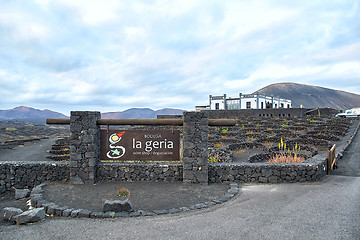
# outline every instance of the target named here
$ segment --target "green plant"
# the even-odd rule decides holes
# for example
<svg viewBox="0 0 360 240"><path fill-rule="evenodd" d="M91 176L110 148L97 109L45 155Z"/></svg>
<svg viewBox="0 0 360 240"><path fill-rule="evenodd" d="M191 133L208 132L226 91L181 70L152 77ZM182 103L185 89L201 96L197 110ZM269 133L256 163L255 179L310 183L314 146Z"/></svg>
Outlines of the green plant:
<svg viewBox="0 0 360 240"><path fill-rule="evenodd" d="M220 159L215 157L209 156L208 159L208 163L217 163L222 161Z"/></svg>
<svg viewBox="0 0 360 240"><path fill-rule="evenodd" d="M121 197L129 197L130 195L130 191L129 190L125 188L121 188L118 192L117 195Z"/></svg>
<svg viewBox="0 0 360 240"><path fill-rule="evenodd" d="M304 161L305 159L304 157L298 156L295 154L293 155L285 153L279 153L281 154L276 154L267 161L269 163L299 163Z"/></svg>
<svg viewBox="0 0 360 240"><path fill-rule="evenodd" d="M227 128L223 128L221 129L222 133L227 133L229 129Z"/></svg>
<svg viewBox="0 0 360 240"><path fill-rule="evenodd" d="M4 130L8 131L16 131L17 129L13 127L9 127Z"/></svg>
<svg viewBox="0 0 360 240"><path fill-rule="evenodd" d="M286 144L283 140L283 138L281 138L279 145L279 151L282 151L278 154L276 154L270 158L267 162L270 163L299 163L304 161L305 159L304 157L300 156L297 154L300 150L300 146L296 143L296 144L293 148L291 152L291 150L287 148Z"/></svg>
<svg viewBox="0 0 360 240"><path fill-rule="evenodd" d="M317 117L312 118L310 117L309 116L306 120L310 122L310 123L314 123L318 121L315 119Z"/></svg>

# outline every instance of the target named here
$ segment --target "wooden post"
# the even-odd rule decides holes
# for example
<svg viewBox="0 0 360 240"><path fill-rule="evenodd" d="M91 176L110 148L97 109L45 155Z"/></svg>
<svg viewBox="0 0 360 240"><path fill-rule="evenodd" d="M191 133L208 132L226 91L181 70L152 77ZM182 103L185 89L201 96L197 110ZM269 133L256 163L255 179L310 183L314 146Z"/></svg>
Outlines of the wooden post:
<svg viewBox="0 0 360 240"><path fill-rule="evenodd" d="M336 148L336 144L335 143L329 151L328 149L327 158L327 174L331 173L330 172L331 169L332 171L336 162L336 156L335 152Z"/></svg>

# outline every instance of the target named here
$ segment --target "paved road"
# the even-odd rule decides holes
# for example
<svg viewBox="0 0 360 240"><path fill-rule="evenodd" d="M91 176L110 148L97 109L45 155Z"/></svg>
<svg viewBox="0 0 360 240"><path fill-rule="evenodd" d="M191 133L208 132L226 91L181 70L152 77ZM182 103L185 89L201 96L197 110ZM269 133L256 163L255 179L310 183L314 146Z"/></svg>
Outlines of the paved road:
<svg viewBox="0 0 360 240"><path fill-rule="evenodd" d="M360 177L360 131L358 131L353 140L353 141L349 147L345 152L343 158L338 161L337 162L337 168L332 174L338 175L349 176L355 176Z"/></svg>
<svg viewBox="0 0 360 240"><path fill-rule="evenodd" d="M56 138L50 138L48 139L42 139L39 141L26 142L24 145L14 146L14 148L12 149L2 149L0 152L0 161L52 161L49 159L45 157L51 154L47 153L47 151L51 149L53 143L54 144L56 140Z"/></svg>
<svg viewBox="0 0 360 240"><path fill-rule="evenodd" d="M48 219L43 222L26 226L0 226L0 238L5 239L308 239L360 239L360 177L330 176L323 181L318 183L263 185L258 184L242 185L241 194L233 200L223 205L206 210L172 215L139 218L117 219L76 219L60 218Z"/></svg>

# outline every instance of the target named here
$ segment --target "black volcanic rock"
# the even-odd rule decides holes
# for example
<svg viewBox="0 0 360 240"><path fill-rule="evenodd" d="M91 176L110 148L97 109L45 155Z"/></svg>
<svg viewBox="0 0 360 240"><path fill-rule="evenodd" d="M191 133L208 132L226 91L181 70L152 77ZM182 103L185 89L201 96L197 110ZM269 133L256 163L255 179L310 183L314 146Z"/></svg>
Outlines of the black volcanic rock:
<svg viewBox="0 0 360 240"><path fill-rule="evenodd" d="M280 96L279 97L292 100L293 107L296 108L302 105L306 108L324 108L329 107L335 109L343 110L352 108L356 107L360 107L360 95L338 90L335 90L322 87L301 84L291 83L275 83L267 86L253 93L254 94L258 93L260 94L267 95Z"/></svg>

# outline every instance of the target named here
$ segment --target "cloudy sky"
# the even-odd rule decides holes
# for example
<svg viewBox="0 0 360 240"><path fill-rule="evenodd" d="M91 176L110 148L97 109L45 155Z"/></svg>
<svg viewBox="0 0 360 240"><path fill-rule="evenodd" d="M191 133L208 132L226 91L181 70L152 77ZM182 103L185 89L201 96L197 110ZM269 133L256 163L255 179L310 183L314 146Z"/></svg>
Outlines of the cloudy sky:
<svg viewBox="0 0 360 240"><path fill-rule="evenodd" d="M154 109L169 107L191 110L196 105L207 105L209 94L216 95L225 94L236 97L240 93L251 93L272 83L291 82L315 85L360 94L360 0L305 0L299 1L277 0L228 0L224 1L212 0L101 0L96 1L84 0L0 0L0 109L9 109L21 105L58 111L68 115L71 110L121 111L133 107L148 107Z"/></svg>

